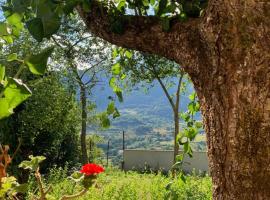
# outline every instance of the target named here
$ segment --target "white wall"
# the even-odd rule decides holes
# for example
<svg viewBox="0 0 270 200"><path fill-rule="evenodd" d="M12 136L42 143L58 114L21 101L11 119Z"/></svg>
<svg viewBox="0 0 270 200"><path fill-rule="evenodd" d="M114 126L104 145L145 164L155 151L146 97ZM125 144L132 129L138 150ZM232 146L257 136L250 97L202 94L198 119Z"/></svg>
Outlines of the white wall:
<svg viewBox="0 0 270 200"><path fill-rule="evenodd" d="M170 169L173 164L173 151L153 150L137 150L127 149L125 150L124 151L124 169L127 170L138 169L138 170L146 168L144 167L148 165L151 169L156 170L162 169L166 171ZM207 152L193 152L193 156L194 157L190 158L187 156L185 157L183 166L183 170L187 172L191 172L194 168L197 171L208 172L208 163Z"/></svg>

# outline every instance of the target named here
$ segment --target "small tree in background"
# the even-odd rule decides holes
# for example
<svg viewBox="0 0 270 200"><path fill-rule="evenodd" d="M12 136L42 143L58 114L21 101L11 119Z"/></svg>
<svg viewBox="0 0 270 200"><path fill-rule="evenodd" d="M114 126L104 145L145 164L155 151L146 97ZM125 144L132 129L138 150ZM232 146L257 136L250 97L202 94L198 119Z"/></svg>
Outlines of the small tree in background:
<svg viewBox="0 0 270 200"><path fill-rule="evenodd" d="M83 22L79 20L76 15L68 17L59 32L52 37L52 42L56 43L56 50L54 56L54 62L51 64L52 68L61 68L66 71L66 77L70 86L71 82L79 91L78 93L81 109L81 132L80 136L81 148L81 162L84 164L89 162L88 157L86 136L89 119L88 113L92 103L89 99L93 88L102 81L101 76L106 74L110 66L110 50L111 46L96 37L90 35L84 28ZM108 112L104 112L96 116L100 119L102 127L109 127L109 122L108 115L115 114L119 114L116 108L111 106L113 109Z"/></svg>
<svg viewBox="0 0 270 200"><path fill-rule="evenodd" d="M180 121L180 116L179 118L180 110L180 105L181 95L186 91L186 87L188 79L187 75L185 73L181 67L175 63L166 59L157 56L146 54L141 54L137 52L133 52L128 60L128 58L126 55L128 51L124 50L125 51L124 56L119 59L117 64L122 66L123 73L129 76L124 80L127 80L127 84L129 84L133 87L139 85L143 88L148 88L152 85L157 81L164 93L170 105L173 112L174 128L174 162L176 162L176 157L179 151L179 146L177 141L177 137L179 133L180 129L179 125ZM118 49L118 51L123 51L123 49ZM176 91L172 91L174 86ZM117 54L122 54L118 52Z"/></svg>

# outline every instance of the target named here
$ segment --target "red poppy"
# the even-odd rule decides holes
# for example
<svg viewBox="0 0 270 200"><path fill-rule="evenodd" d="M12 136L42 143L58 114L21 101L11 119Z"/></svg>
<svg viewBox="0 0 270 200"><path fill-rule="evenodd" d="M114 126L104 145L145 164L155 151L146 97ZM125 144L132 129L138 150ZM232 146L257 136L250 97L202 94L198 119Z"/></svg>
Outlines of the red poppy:
<svg viewBox="0 0 270 200"><path fill-rule="evenodd" d="M81 170L79 171L82 173L86 175L87 176L89 176L94 175L99 173L104 172L104 168L96 164L92 163L88 163L88 164L83 165Z"/></svg>

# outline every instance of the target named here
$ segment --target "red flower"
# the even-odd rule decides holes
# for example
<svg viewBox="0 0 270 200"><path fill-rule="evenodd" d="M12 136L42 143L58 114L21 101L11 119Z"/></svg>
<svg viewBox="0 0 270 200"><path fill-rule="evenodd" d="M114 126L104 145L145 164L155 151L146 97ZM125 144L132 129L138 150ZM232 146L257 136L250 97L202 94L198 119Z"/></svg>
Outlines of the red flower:
<svg viewBox="0 0 270 200"><path fill-rule="evenodd" d="M89 176L94 175L99 173L104 172L104 168L96 164L92 163L87 163L89 164L85 164L80 171L82 173L86 175L87 176Z"/></svg>

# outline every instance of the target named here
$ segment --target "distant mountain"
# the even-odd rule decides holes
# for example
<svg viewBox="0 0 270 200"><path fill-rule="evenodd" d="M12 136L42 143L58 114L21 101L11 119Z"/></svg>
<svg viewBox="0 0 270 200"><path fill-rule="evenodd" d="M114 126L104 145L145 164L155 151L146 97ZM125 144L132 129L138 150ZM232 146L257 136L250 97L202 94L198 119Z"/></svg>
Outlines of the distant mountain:
<svg viewBox="0 0 270 200"><path fill-rule="evenodd" d="M111 128L104 130L96 130L90 127L88 129L88 133L91 134L95 133L104 136L105 140L110 140L111 145L110 154L112 156L115 163L119 162L119 158L121 161L122 152L121 154L122 144L122 131L125 131L125 140L126 148L163 149L173 149L173 130L174 126L172 109L163 91L157 81L151 89L146 93L142 90L134 90L130 92L123 92L124 102L121 103L117 102L116 105L120 112L121 116L119 118L111 120ZM103 80L102 84L95 87L90 98L96 102L98 110L102 111L106 109L109 102L108 96L115 96L109 85L109 80ZM194 90L191 84L189 84L186 94L181 96L180 106L182 111L186 111L188 103L190 101L188 97ZM206 145L203 139L195 147L196 150L205 150ZM104 144L99 146L105 151L107 146ZM199 113L196 118L201 120L201 116ZM171 91L175 91L177 89L172 87Z"/></svg>
<svg viewBox="0 0 270 200"><path fill-rule="evenodd" d="M173 127L173 114L172 109L164 93L159 84L155 82L153 87L149 89L147 93L142 90L134 90L130 92L123 92L124 102L121 103L117 102L116 105L119 110L121 115L119 118L112 120L112 128L134 132L141 126L148 127L144 130L148 130L149 135L154 132L150 130L159 129L165 129L169 130L168 133L171 133L171 127ZM102 111L106 109L108 104L110 100L107 98L110 96L115 96L115 95L109 85L109 80L104 79L102 85L97 85L93 90L92 94L90 98L96 102L98 110ZM187 106L190 101L188 97L194 90L191 84L189 84L186 91L185 95L181 95L180 104L181 111L187 111ZM170 91L174 92L177 88L171 88ZM199 115L195 117L200 120L201 116ZM107 132L111 130L110 129L105 131Z"/></svg>

